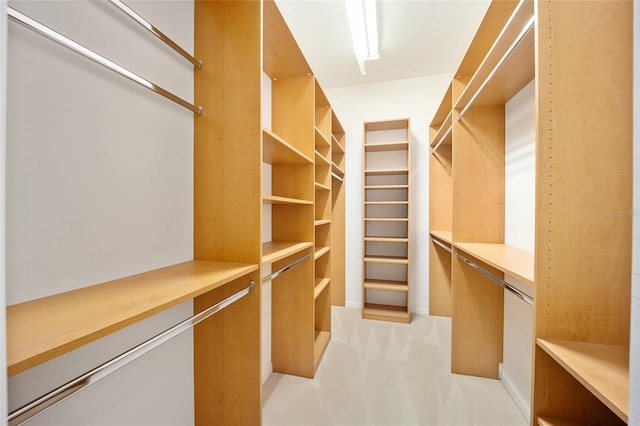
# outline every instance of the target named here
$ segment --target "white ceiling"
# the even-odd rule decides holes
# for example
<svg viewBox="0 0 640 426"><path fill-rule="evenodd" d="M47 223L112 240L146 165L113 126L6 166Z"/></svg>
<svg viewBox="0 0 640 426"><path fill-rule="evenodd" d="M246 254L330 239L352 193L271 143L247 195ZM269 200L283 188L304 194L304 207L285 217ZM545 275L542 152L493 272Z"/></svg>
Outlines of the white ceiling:
<svg viewBox="0 0 640 426"><path fill-rule="evenodd" d="M362 76L354 55L344 0L276 0L280 11L323 88L329 88L370 83L429 75L455 72L475 33L489 4L490 0L377 0L380 56L379 60L365 62L366 75Z"/></svg>

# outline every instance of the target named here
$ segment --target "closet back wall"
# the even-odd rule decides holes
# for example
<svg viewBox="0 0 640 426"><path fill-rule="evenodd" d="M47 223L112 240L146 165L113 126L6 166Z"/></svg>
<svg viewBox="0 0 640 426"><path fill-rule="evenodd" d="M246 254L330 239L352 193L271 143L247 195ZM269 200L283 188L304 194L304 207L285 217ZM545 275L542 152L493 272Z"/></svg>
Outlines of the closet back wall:
<svg viewBox="0 0 640 426"><path fill-rule="evenodd" d="M193 257L193 113L14 22L8 22L7 203L7 305L14 304L189 260ZM193 424L193 353L190 333L186 333L35 419L33 424ZM193 100L193 66L108 2L14 1L9 5L185 99ZM192 308L191 301L8 380L10 411L191 315ZM193 4L192 0L164 2L127 1L127 4L188 51L193 51Z"/></svg>
<svg viewBox="0 0 640 426"><path fill-rule="evenodd" d="M409 271L411 278L411 312L428 313L428 243L428 175L429 146L428 141L428 118L433 116L451 79L451 73L364 85L327 89L326 93L346 132L348 141L346 148L347 152L346 203L346 261L346 306L362 307L362 254L363 222L362 201L362 148L363 122L403 118L411 118L411 128L412 158L410 184L412 190L410 220L412 228L411 249L413 261Z"/></svg>

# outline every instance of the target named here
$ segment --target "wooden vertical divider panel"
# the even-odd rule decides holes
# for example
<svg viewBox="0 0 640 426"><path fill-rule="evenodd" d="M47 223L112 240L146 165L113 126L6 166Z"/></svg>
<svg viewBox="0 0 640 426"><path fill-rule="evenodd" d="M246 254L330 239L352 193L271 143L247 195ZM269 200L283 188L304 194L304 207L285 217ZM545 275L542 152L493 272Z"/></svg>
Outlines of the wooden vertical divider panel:
<svg viewBox="0 0 640 426"><path fill-rule="evenodd" d="M624 395L620 401L609 400L603 393L598 401L591 394L599 392L603 384L580 376L578 371L573 371L585 386L580 385L550 355L564 362L563 355L540 346L540 341L567 341L609 346L617 351L628 352L630 328L632 188L632 75L632 2L537 2L538 33L537 70L538 123L536 248L535 335L538 341L534 357L534 385L532 425L537 417L552 417L599 424L627 423L628 419L628 361L620 364L599 363L597 356L586 356L593 364L592 368L606 373L606 368L626 369L626 376L617 383Z"/></svg>
<svg viewBox="0 0 640 426"><path fill-rule="evenodd" d="M257 2L218 1L214 2L195 0L195 55L203 60L203 69L195 72L195 103L206 106L202 116L194 118L194 259L199 260L219 260L260 264L261 202L260 185L261 151L260 87L261 71L260 57L262 4ZM261 424L260 343L260 284L255 290L239 302L229 307L211 319L197 325L194 334L195 423L199 425L232 424ZM237 284L210 292L195 299L194 310L199 311L233 291ZM257 271L249 277L259 283L260 277Z"/></svg>
<svg viewBox="0 0 640 426"><path fill-rule="evenodd" d="M345 306L345 186L344 182L346 165L345 140L345 133L339 120L334 111L332 111L332 121L331 132L332 144L331 151L332 155L331 176L331 192L332 196L331 205L331 239L332 245L331 254L331 305L338 306Z"/></svg>

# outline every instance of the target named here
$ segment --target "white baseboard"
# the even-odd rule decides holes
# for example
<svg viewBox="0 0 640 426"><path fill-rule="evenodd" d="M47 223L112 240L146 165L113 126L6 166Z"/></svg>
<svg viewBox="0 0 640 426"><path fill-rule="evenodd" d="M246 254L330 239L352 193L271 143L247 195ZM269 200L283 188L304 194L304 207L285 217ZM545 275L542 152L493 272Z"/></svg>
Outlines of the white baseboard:
<svg viewBox="0 0 640 426"><path fill-rule="evenodd" d="M530 402L526 400L516 387L513 382L509 377L508 373L503 369L501 373L501 381L503 385L518 407L525 417L528 422L530 422L531 411Z"/></svg>
<svg viewBox="0 0 640 426"><path fill-rule="evenodd" d="M262 377L261 385L264 385L270 376L273 372L273 368L272 364L269 364L269 368L264 371Z"/></svg>

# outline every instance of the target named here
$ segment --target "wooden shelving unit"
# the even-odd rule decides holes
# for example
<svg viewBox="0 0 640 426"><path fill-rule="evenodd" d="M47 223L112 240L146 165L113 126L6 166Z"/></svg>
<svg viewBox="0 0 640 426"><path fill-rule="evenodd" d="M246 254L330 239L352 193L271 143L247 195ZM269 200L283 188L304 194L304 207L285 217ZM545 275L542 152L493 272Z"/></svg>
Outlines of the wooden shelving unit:
<svg viewBox="0 0 640 426"><path fill-rule="evenodd" d="M506 273L534 287L534 335L532 425L625 424L628 420L628 382L631 263L631 215L609 213L632 211L631 192L632 98L627 86L632 77L632 4L621 2L562 2L529 0L492 2L430 126L432 154L430 160L430 313L444 316L451 305L452 325L452 368L453 372L496 378L502 357L503 290L454 255L459 254L473 259L500 279ZM537 104L535 249L533 254L504 245L504 104L534 78ZM594 34L602 34L594 43L586 42ZM617 141L607 145L603 140Z"/></svg>
<svg viewBox="0 0 640 426"><path fill-rule="evenodd" d="M410 172L410 141L411 137L409 119L400 119L364 123L364 142L363 146L364 172L364 190L363 287L363 318L408 323L410 322L410 295L409 272L410 255L409 222L410 200L409 176Z"/></svg>

